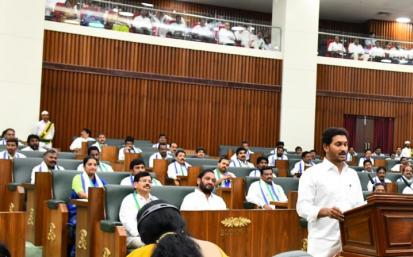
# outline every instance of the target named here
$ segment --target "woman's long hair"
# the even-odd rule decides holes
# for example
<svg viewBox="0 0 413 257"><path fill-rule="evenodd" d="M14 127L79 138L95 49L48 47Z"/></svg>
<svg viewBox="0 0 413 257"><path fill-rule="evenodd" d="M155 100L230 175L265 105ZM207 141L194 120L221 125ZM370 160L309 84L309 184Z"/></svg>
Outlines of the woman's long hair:
<svg viewBox="0 0 413 257"><path fill-rule="evenodd" d="M138 229L142 242L149 244L156 243L157 245L152 254L152 257L203 257L200 249L193 239L188 236L185 231L185 223L177 209L171 208L162 208L153 212L139 222ZM142 207L137 216L138 221L149 207L165 202L160 200L156 200L149 203Z"/></svg>

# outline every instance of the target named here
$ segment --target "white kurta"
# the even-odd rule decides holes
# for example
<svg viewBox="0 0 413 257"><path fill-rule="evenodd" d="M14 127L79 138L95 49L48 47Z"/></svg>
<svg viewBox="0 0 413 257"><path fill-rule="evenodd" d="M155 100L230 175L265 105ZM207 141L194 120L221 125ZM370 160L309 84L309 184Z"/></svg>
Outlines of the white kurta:
<svg viewBox="0 0 413 257"><path fill-rule="evenodd" d="M35 173L38 172L50 172L51 170L49 169L44 161L43 160L40 164L34 167L33 167L31 175L31 182L29 183L34 184L35 182ZM56 164L53 170L64 170L64 167L57 165Z"/></svg>
<svg viewBox="0 0 413 257"><path fill-rule="evenodd" d="M373 190L373 188L374 184L378 183L381 183L378 177L376 176L372 178L374 182L374 183L373 185L370 180L367 185L367 190L370 192L374 191ZM392 183L391 180L390 180L386 178L385 179L385 183Z"/></svg>
<svg viewBox="0 0 413 257"><path fill-rule="evenodd" d="M219 30L218 34L219 44L235 44L235 36L233 32L232 31L225 29L227 28L223 28Z"/></svg>
<svg viewBox="0 0 413 257"><path fill-rule="evenodd" d="M118 160L125 160L125 149L124 147L120 149L118 155ZM130 149L130 153L142 153L142 150L141 149L134 146L132 147L134 148Z"/></svg>
<svg viewBox="0 0 413 257"><path fill-rule="evenodd" d="M150 202L159 199L154 196L150 195L148 199L146 199L142 196L136 193L136 200L139 204L136 204L134 194L132 193L125 197L122 201L121 206L119 212L119 218L125 228L127 232L127 244L128 244L137 237L139 237L139 233L137 227L137 216L139 209L143 207L146 204Z"/></svg>
<svg viewBox="0 0 413 257"><path fill-rule="evenodd" d="M242 161L238 159L234 160L231 160L229 166L230 167L241 167L254 168L254 165L251 163L247 161Z"/></svg>
<svg viewBox="0 0 413 257"><path fill-rule="evenodd" d="M32 152L36 150L34 150L29 146L27 146L23 148L22 147L21 151L32 151ZM45 149L41 147L39 147L38 150L35 151L42 152L46 152L46 149Z"/></svg>
<svg viewBox="0 0 413 257"><path fill-rule="evenodd" d="M46 127L47 123L43 120L40 120L34 127L32 131L33 133L34 134L40 136ZM53 140L55 132L55 128L53 123L48 133L45 135L44 139L47 140Z"/></svg>
<svg viewBox="0 0 413 257"><path fill-rule="evenodd" d="M358 166L360 167L364 167L364 161L367 160L363 157L362 156L359 160ZM368 159L372 162L372 165L374 165L374 159L372 158Z"/></svg>
<svg viewBox="0 0 413 257"><path fill-rule="evenodd" d="M75 139L71 144L69 148L71 149L69 150L81 149L82 145L82 142L95 141L95 139L88 137L90 138L85 139L81 137L79 137Z"/></svg>
<svg viewBox="0 0 413 257"><path fill-rule="evenodd" d="M413 194L413 190L412 187L405 187L402 192L402 194Z"/></svg>
<svg viewBox="0 0 413 257"><path fill-rule="evenodd" d="M248 190L248 193L246 197L247 202L249 202L261 207L265 205L269 205L271 201L283 202L287 202L288 199L282 187L272 182L272 184L270 185L261 179L251 184Z"/></svg>
<svg viewBox="0 0 413 257"><path fill-rule="evenodd" d="M181 210L226 210L226 205L223 199L215 194L211 193L211 194L207 199L206 195L197 188L194 192L189 194L185 196L181 205Z"/></svg>
<svg viewBox="0 0 413 257"><path fill-rule="evenodd" d="M5 150L0 152L0 159L13 159L22 158L26 158L26 156L25 155L18 152L15 153L14 157L13 157L9 154L7 150Z"/></svg>
<svg viewBox="0 0 413 257"><path fill-rule="evenodd" d="M268 158L269 163L267 164L270 166L275 166L275 164L276 160L288 160L288 157L284 154L280 157L279 157L275 154L271 155Z"/></svg>
<svg viewBox="0 0 413 257"><path fill-rule="evenodd" d="M114 171L113 168L109 165L105 163L101 162L99 162L99 165L97 167L97 171L100 172L112 172ZM77 170L78 171L84 171L84 167L83 163L82 163L78 165Z"/></svg>
<svg viewBox="0 0 413 257"><path fill-rule="evenodd" d="M131 186L135 185L134 184L134 177L135 176L131 175L127 177L125 177L125 178L121 180L120 185ZM163 186L161 182L155 178L152 178L152 186Z"/></svg>
<svg viewBox="0 0 413 257"><path fill-rule="evenodd" d="M305 218L308 222L308 253L315 257L331 257L341 250L341 245L339 223L336 219L332 219L327 217L322 218L318 218L318 214L321 208L328 208L337 207L343 212L364 204L363 195L361 185L357 173L346 165L340 174L336 166L326 159L321 163L310 168L301 176L299 185L297 205L297 212L300 217Z"/></svg>
<svg viewBox="0 0 413 257"><path fill-rule="evenodd" d="M179 176L188 176L188 170L191 165L186 162L185 161L184 165L179 164L176 160L168 165L168 169L167 172L168 178L172 179L176 179L178 175Z"/></svg>
<svg viewBox="0 0 413 257"><path fill-rule="evenodd" d="M407 183L412 184L413 182L413 178L411 178L409 179L404 176L400 177L395 181L397 182L404 183L404 180L406 181ZM403 181L403 177L404 179Z"/></svg>
<svg viewBox="0 0 413 257"><path fill-rule="evenodd" d="M159 153L155 153L150 156L149 161L149 167L152 168L153 168L154 160L157 159L163 159L165 158L162 158L161 154L158 152ZM173 156L168 152L166 157L165 159L173 159Z"/></svg>
<svg viewBox="0 0 413 257"><path fill-rule="evenodd" d="M403 148L401 153L401 157L405 157L410 158L412 153L412 152L411 148L410 148L404 147L406 148Z"/></svg>
<svg viewBox="0 0 413 257"><path fill-rule="evenodd" d="M251 155L252 154L253 154L255 153L250 150L249 149L246 153L246 159L249 160ZM237 156L235 152L231 157L231 160L235 160L233 161L237 160Z"/></svg>
<svg viewBox="0 0 413 257"><path fill-rule="evenodd" d="M305 167L308 166L314 166L315 164L315 163L311 161L309 164L305 164L303 160L298 161L300 162L295 163L293 169L291 171L291 175L293 176L297 174L301 174L306 170Z"/></svg>
<svg viewBox="0 0 413 257"><path fill-rule="evenodd" d="M227 171L224 174L217 168L213 170L216 180L217 180L221 179L224 175L228 175L233 178L236 178L235 174ZM223 180L219 186L222 187L231 188L231 181L229 180Z"/></svg>

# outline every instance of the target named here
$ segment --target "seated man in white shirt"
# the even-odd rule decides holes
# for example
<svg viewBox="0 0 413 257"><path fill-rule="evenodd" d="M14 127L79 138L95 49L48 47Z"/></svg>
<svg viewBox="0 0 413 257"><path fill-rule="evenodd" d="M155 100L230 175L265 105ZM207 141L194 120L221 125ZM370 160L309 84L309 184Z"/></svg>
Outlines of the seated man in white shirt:
<svg viewBox="0 0 413 257"><path fill-rule="evenodd" d="M394 165L391 169L392 172L402 172L405 167L410 165L408 159L405 157L401 157L399 163Z"/></svg>
<svg viewBox="0 0 413 257"><path fill-rule="evenodd" d="M397 147L395 152L394 159L396 160L400 160L402 156L402 154L401 156L402 151L401 147Z"/></svg>
<svg viewBox="0 0 413 257"><path fill-rule="evenodd" d="M371 155L373 156L378 157L382 157L386 156L382 153L382 149L380 147L376 147L376 148L373 154Z"/></svg>
<svg viewBox="0 0 413 257"><path fill-rule="evenodd" d="M234 160L231 160L229 167L248 167L253 168L254 166L253 164L247 161L247 151L245 148L241 147L240 147L236 149L236 157L238 157Z"/></svg>
<svg viewBox="0 0 413 257"><path fill-rule="evenodd" d="M76 138L71 144L69 148L71 150L76 152L81 150L82 146L82 142L95 141L94 138L91 137L91 130L87 128L83 128L80 134L80 137Z"/></svg>
<svg viewBox="0 0 413 257"><path fill-rule="evenodd" d="M2 139L0 141L0 145L6 145L7 140L10 139L15 138L15 130L11 128L9 128L5 129L2 133L1 137Z"/></svg>
<svg viewBox="0 0 413 257"><path fill-rule="evenodd" d="M91 146L96 146L98 148L99 152L102 152L102 148L105 146L107 146L106 141L106 137L104 133L99 133L96 139L96 142Z"/></svg>
<svg viewBox="0 0 413 257"><path fill-rule="evenodd" d="M241 143L241 147L245 149L246 149L246 160L248 160L249 162L251 154L254 154L254 152L250 150L250 147L248 141L242 141ZM237 157L236 153L232 155L231 160L235 160L234 161L238 158Z"/></svg>
<svg viewBox="0 0 413 257"><path fill-rule="evenodd" d="M125 177L120 183L120 185L125 185L129 186L134 184L134 177L138 174L142 172L145 172L146 170L144 161L140 159L135 159L133 160L132 160L129 166L129 167L131 174L129 177ZM156 178L152 178L152 186L162 186L162 183L158 180Z"/></svg>
<svg viewBox="0 0 413 257"><path fill-rule="evenodd" d="M373 165L371 161L372 160L365 160L363 163L363 170L360 172L370 173L374 172Z"/></svg>
<svg viewBox="0 0 413 257"><path fill-rule="evenodd" d="M404 183L407 186L409 186L413 184L413 177L412 179L413 173L413 168L410 166L405 166L404 170L401 177L396 180L396 182Z"/></svg>
<svg viewBox="0 0 413 257"><path fill-rule="evenodd" d="M32 134L30 134L27 139L27 144L29 145L20 150L23 151L33 151L42 152L46 152L46 149L40 147L40 140L39 136Z"/></svg>
<svg viewBox="0 0 413 257"><path fill-rule="evenodd" d="M257 158L256 163L256 169L251 171L249 174L250 177L260 177L261 175L261 171L262 169L267 167L268 165L268 158L264 157L265 156L261 156ZM275 173L274 176L275 178Z"/></svg>
<svg viewBox="0 0 413 257"><path fill-rule="evenodd" d="M328 47L327 51L331 54L332 57L341 57L345 56L346 51L342 43L341 41L340 43L340 38L337 36L336 35L334 41L329 44Z"/></svg>
<svg viewBox="0 0 413 257"><path fill-rule="evenodd" d="M248 190L248 193L246 197L247 202L255 204L258 208L262 208L268 210L272 210L276 207L270 203L273 202L287 202L288 199L281 186L278 185L273 182L273 173L271 168L268 167L261 170L261 176L260 180L255 182L251 184Z"/></svg>
<svg viewBox="0 0 413 257"><path fill-rule="evenodd" d="M127 248L136 248L140 247L144 245L139 235L137 227L137 215L140 209L146 204L152 201L158 199L150 194L152 186L152 180L150 174L147 172L140 172L134 177L134 181L133 186L135 190L134 192L126 196L122 201L119 212L119 218L126 230L127 234Z"/></svg>
<svg viewBox="0 0 413 257"><path fill-rule="evenodd" d="M377 171L376 172L376 176L372 178L369 176L370 180L367 185L367 188L369 192L372 192L373 190L373 186L378 183L385 185L387 183L393 183L388 179L386 177L386 168L382 167L378 167Z"/></svg>
<svg viewBox="0 0 413 257"><path fill-rule="evenodd" d="M167 137L166 134L161 133L158 138L158 142L152 146L153 148L158 149L160 143L164 143L167 144L167 146L168 150L170 147L169 143L168 145L167 143L168 139L167 141Z"/></svg>
<svg viewBox="0 0 413 257"><path fill-rule="evenodd" d="M366 149L364 152L364 157L361 157L359 160L358 166L361 167L365 166L364 165L364 161L366 160L370 160L373 165L374 165L374 159L372 157L372 150L370 149Z"/></svg>
<svg viewBox="0 0 413 257"><path fill-rule="evenodd" d="M217 164L217 168L213 170L216 179L215 186L218 187L223 187L230 188L231 186L231 178L236 178L235 174L232 173L227 171L227 169L229 165L229 161L227 158L223 157L221 158L220 158Z"/></svg>
<svg viewBox="0 0 413 257"><path fill-rule="evenodd" d="M384 49L380 46L380 42L378 40L373 47L369 50L369 54L373 61L380 61L385 58L385 53Z"/></svg>
<svg viewBox="0 0 413 257"><path fill-rule="evenodd" d="M269 166L276 166L276 160L288 160L288 158L284 153L284 148L281 146L277 146L275 154L269 156L268 158L269 162Z"/></svg>
<svg viewBox="0 0 413 257"><path fill-rule="evenodd" d="M165 159L163 160L169 159L173 159L173 157L168 151L168 147L166 143L159 143L158 146L158 152L151 155L149 159L149 167L152 168L153 168L154 164L154 160L159 159Z"/></svg>
<svg viewBox="0 0 413 257"><path fill-rule="evenodd" d="M363 47L359 42L359 39L355 39L352 43L349 44L348 51L351 56L354 60L360 60L367 61L369 57L369 55L365 53L365 51Z"/></svg>
<svg viewBox="0 0 413 257"><path fill-rule="evenodd" d="M230 25L227 21L225 24L225 27L220 29L218 33L218 43L224 45L230 45L234 46L235 44L235 36L233 32L231 30Z"/></svg>
<svg viewBox="0 0 413 257"><path fill-rule="evenodd" d="M350 162L354 159L353 158L357 156L357 152L355 151L354 147L350 146L349 149L348 153L347 154L346 161Z"/></svg>
<svg viewBox="0 0 413 257"><path fill-rule="evenodd" d="M121 161L125 160L125 153L142 153L142 151L141 149L134 146L134 138L130 136L127 136L124 142L124 147L122 147L119 151L118 156L118 160Z"/></svg>
<svg viewBox="0 0 413 257"><path fill-rule="evenodd" d="M132 24L133 28L135 29L136 33L150 35L152 34L152 24L150 19L148 15L148 11L143 9L140 11L140 15L137 16L133 19Z"/></svg>
<svg viewBox="0 0 413 257"><path fill-rule="evenodd" d="M92 146L88 148L87 155L95 159L96 159L97 164L96 171L101 172L112 172L114 171L112 167L110 165L100 161L100 152L97 146ZM77 168L78 171L84 171L84 166L82 162Z"/></svg>
<svg viewBox="0 0 413 257"><path fill-rule="evenodd" d="M175 185L179 187L180 184L178 176L188 176L188 169L192 166L185 161L186 157L186 154L184 150L177 150L175 156L175 161L168 165L168 169L167 172L168 178L173 180Z"/></svg>
<svg viewBox="0 0 413 257"><path fill-rule="evenodd" d="M6 140L6 150L0 152L0 159L10 159L10 160L18 158L26 158L26 156L25 155L18 152L17 153L18 145L18 139L16 138L11 138Z"/></svg>
<svg viewBox="0 0 413 257"><path fill-rule="evenodd" d="M216 195L213 193L215 186L216 179L213 170L205 170L198 175L197 182L198 187L196 188L194 192L189 194L184 198L180 208L182 211L187 210L226 210L226 205L224 201L221 197Z"/></svg>
<svg viewBox="0 0 413 257"><path fill-rule="evenodd" d="M43 157L43 161L38 165L34 167L33 166L31 177L31 183L34 184L35 182L35 173L38 172L49 172L57 170L64 170L64 168L58 165L57 166L58 152L54 149L49 149L44 153Z"/></svg>
<svg viewBox="0 0 413 257"><path fill-rule="evenodd" d="M300 162L295 163L293 168L291 171L291 175L296 178L300 178L303 173L306 169L315 165L316 164L312 161L312 157L310 152L306 151L304 151L301 156L302 156L302 160L298 161Z"/></svg>
<svg viewBox="0 0 413 257"><path fill-rule="evenodd" d="M205 42L210 42L213 40L214 36L212 31L208 25L206 20L204 19L202 19L199 24L195 25L192 29L191 31L191 35L193 39Z"/></svg>

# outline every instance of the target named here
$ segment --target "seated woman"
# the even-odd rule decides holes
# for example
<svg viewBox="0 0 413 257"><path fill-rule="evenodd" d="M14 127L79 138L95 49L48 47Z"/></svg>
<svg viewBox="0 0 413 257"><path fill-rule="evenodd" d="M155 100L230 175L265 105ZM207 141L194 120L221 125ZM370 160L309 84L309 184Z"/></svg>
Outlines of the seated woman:
<svg viewBox="0 0 413 257"><path fill-rule="evenodd" d="M192 238L185 232L185 223L180 214L178 208L161 200L156 200L146 204L140 210L137 217L138 229L141 239L146 246L137 249L130 253L127 257L154 257L169 256L180 257L184 256L199 257L228 257L217 245L210 242Z"/></svg>
<svg viewBox="0 0 413 257"><path fill-rule="evenodd" d="M83 160L83 166L84 170L82 173L75 176L72 181L72 191L69 199L88 199L88 189L91 187L102 187L107 184L107 183L96 174L97 168L97 160L92 157L88 156ZM76 228L76 206L69 202L68 204L70 233L69 234L70 238L74 241ZM75 256L75 248L73 244L68 248L71 252L69 256Z"/></svg>

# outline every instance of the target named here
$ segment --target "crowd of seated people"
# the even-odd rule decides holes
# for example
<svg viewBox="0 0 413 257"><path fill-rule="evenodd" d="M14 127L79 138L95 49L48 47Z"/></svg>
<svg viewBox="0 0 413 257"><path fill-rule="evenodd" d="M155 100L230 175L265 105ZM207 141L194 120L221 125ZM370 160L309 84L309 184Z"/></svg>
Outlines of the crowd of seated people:
<svg viewBox="0 0 413 257"><path fill-rule="evenodd" d="M188 40L226 45L238 46L248 48L268 50L274 49L270 41L269 31L256 31L255 27L233 24L231 24L220 19L212 19L189 17L183 17L182 15L171 12L162 12L157 10L147 9L133 9L123 10L115 8L109 8L103 7L92 1L86 1L81 4L74 0L59 1L49 0L46 9L46 19L61 22L77 24L90 27L149 35L161 37L165 37Z"/></svg>
<svg viewBox="0 0 413 257"><path fill-rule="evenodd" d="M386 63L401 64L413 64L413 47L404 47L401 43L374 39L374 34L368 38L364 39L348 37L346 40L340 39L339 35L333 38L327 39L325 43L326 51L320 51L321 56L325 52L324 56L330 57L341 58L365 61L370 61Z"/></svg>
<svg viewBox="0 0 413 257"><path fill-rule="evenodd" d="M199 173L197 180L197 186L192 193L186 195L180 208L182 210L226 210L227 206L223 199L215 193L215 188L226 187L231 187L231 180L237 176L233 173L228 171L228 167L251 168L250 177L258 177L257 181L253 182L245 193L245 200L258 208L269 210L277 209L275 203L288 203L288 197L282 186L274 183L273 179L276 175L273 169L276 163L271 164L269 160L278 161L289 161L287 155L292 159L297 158L295 164L290 167L291 179L300 179L307 169L321 161L315 150L303 151L302 147L297 146L294 152L288 152L285 148L283 142L277 142L273 150L268 152L268 157L261 156L254 163L250 162L254 153L247 142L243 140L233 156L222 157L217 160L215 169L206 169ZM123 199L119 213L120 220L126 228L128 238L127 243L130 248L139 248L147 244L137 228L136 217L139 211L146 205L158 199L151 194L152 186L163 187L161 183L147 172L148 166L140 159L135 159L130 162L129 168L131 173L121 181L119 185L132 186L135 190ZM383 154L380 147L376 147L374 152L369 149L365 150L364 154L358 153L353 148L348 152L347 159L349 165L359 164L365 169L359 172L368 174L370 178L366 186L369 192L386 192L388 183L392 182L386 176L386 167L378 167L374 174L373 164L374 158L400 160L400 163L391 168L392 172L400 173L396 181L406 185L403 194L413 194L412 184L413 180L412 166L409 159L413 156L409 141L405 141L403 148L398 147L395 153L391 155ZM103 187L107 182L95 172L114 171L110 168L103 168L99 159L100 149L106 145L104 133L99 133L95 143L88 148L87 156L77 170L82 172L73 178L71 199L87 199L88 187ZM176 159L168 166L167 177L172 180L174 185L180 186L179 176L188 175L188 169L191 165L186 162L186 152L182 149L172 148L174 143L168 144L168 140L165 134L160 134L158 142L150 146L153 150L158 149L151 157L152 161L156 159ZM4 152L0 153L0 159L9 159L26 158L18 155L17 149L19 141L13 129L9 128L2 133L3 140L0 141L0 145L6 144ZM44 154L43 161L37 166L33 168L31 183L35 183L34 178L35 172L47 172L65 169L57 164L58 153L53 149L48 149ZM92 133L89 129L85 128L81 130L80 137L74 139L71 149L75 152L78 148L77 143L92 141ZM144 152L140 149L134 149L134 138L126 137L124 147L120 150L122 154ZM74 205L70 207L69 223L76 226L76 210ZM205 158L206 149L201 147L196 150L198 158ZM34 151L39 151L38 147L29 146ZM73 250L70 256L74 256Z"/></svg>

